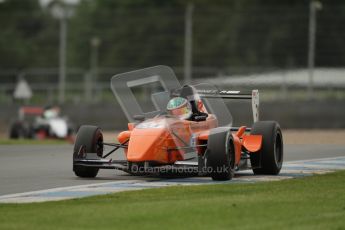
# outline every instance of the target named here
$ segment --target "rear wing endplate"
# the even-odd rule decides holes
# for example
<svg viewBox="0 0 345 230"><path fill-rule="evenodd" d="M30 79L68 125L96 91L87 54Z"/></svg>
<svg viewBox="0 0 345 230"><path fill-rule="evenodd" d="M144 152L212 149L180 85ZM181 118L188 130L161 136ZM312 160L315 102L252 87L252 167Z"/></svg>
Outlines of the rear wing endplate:
<svg viewBox="0 0 345 230"><path fill-rule="evenodd" d="M248 91L239 91L221 90L217 91L211 90L197 90L198 93L200 97L209 98L220 98L218 97L225 99L251 99L252 103L253 120L255 122L259 121L259 92L256 88L256 90Z"/></svg>

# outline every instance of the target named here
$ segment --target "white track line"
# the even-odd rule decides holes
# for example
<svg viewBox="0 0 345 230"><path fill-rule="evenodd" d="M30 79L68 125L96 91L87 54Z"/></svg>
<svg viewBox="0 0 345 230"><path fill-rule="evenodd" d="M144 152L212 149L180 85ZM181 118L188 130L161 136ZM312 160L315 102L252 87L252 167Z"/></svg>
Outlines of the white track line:
<svg viewBox="0 0 345 230"><path fill-rule="evenodd" d="M5 195L0 196L0 203L2 198L10 198L20 196L27 196L34 195L42 193L58 192L61 191L72 190L89 187L97 187L106 185L111 184L129 183L142 182L144 181L140 180L120 180L122 181L107 182L101 183L97 183L82 185L72 186L53 188L49 189L39 190L21 193L17 193Z"/></svg>

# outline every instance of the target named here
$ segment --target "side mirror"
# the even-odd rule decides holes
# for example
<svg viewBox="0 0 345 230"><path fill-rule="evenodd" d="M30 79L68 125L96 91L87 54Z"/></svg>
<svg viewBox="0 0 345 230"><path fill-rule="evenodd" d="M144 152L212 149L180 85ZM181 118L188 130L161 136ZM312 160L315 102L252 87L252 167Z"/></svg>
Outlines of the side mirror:
<svg viewBox="0 0 345 230"><path fill-rule="evenodd" d="M140 122L145 120L145 116L143 115L134 115L133 118L134 120L139 121L140 121Z"/></svg>

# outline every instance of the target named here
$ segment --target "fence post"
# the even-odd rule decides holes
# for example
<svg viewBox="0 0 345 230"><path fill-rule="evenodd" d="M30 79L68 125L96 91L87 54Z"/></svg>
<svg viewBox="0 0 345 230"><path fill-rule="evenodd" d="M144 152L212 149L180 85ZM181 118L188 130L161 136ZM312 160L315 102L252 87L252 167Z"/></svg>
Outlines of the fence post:
<svg viewBox="0 0 345 230"><path fill-rule="evenodd" d="M317 24L316 20L316 16L317 10L321 10L322 6L320 2L313 0L311 0L310 3L309 25L309 38L308 59L308 96L311 100L314 96L314 75L315 55L316 33L316 24Z"/></svg>
<svg viewBox="0 0 345 230"><path fill-rule="evenodd" d="M92 92L91 77L91 73L89 72L85 72L84 77L84 98L85 102L89 103L91 101L92 97Z"/></svg>
<svg viewBox="0 0 345 230"><path fill-rule="evenodd" d="M186 6L185 25L185 33L184 62L184 78L185 84L190 84L192 76L192 26L193 24L192 19L194 6L193 3L188 3L187 8Z"/></svg>

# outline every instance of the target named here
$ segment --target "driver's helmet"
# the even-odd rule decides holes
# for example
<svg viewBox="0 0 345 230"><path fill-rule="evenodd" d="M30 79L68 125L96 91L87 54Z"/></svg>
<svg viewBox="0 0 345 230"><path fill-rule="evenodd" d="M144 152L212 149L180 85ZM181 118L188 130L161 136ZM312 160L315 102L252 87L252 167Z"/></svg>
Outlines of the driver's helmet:
<svg viewBox="0 0 345 230"><path fill-rule="evenodd" d="M180 97L174 97L168 102L167 109L168 114L178 117L180 119L184 119L182 120L188 119L191 117L192 113L191 105L188 101L187 99Z"/></svg>
<svg viewBox="0 0 345 230"><path fill-rule="evenodd" d="M59 116L60 112L60 111L59 107L47 107L43 113L43 117L47 119L57 118Z"/></svg>

